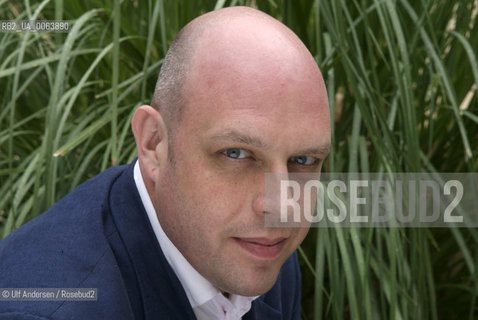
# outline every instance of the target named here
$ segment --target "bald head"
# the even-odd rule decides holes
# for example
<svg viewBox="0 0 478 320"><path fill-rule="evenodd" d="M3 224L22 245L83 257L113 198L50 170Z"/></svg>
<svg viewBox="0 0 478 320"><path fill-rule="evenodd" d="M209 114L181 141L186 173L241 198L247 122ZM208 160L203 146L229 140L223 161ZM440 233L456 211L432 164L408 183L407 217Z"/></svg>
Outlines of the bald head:
<svg viewBox="0 0 478 320"><path fill-rule="evenodd" d="M305 46L293 32L279 21L260 11L247 7L230 7L205 14L193 20L180 31L170 47L163 63L154 94L152 106L159 110L171 134L173 129L180 120L184 109L191 102L196 85L200 82L216 86L215 90L231 90L231 82L220 75L238 80L245 80L251 85L262 90L273 84L272 81L280 81L284 83L291 81L319 81L323 88L323 82L318 68L313 58ZM321 93L325 95L324 87Z"/></svg>

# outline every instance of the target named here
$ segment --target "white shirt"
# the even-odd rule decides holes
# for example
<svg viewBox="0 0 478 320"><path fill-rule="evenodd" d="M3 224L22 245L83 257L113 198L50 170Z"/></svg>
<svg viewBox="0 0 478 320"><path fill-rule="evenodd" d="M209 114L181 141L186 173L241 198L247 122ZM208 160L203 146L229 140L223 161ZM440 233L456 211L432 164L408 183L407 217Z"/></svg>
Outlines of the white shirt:
<svg viewBox="0 0 478 320"><path fill-rule="evenodd" d="M190 304L198 320L238 320L250 310L252 301L258 297L248 297L236 295L230 295L229 300L204 277L200 273L196 271L165 234L160 224L155 210L146 188L139 166L139 161L136 161L134 168L134 180L146 212L154 232L161 248L168 262L183 286Z"/></svg>

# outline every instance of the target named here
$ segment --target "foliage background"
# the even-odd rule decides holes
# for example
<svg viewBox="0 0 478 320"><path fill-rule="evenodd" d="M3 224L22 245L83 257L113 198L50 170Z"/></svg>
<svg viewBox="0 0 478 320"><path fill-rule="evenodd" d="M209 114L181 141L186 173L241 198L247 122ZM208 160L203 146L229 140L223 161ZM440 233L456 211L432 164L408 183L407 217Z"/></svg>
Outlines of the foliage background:
<svg viewBox="0 0 478 320"><path fill-rule="evenodd" d="M476 94L478 79L478 61L476 56L478 1L412 0L270 0L257 1L239 0L179 1L148 0L22 1L0 0L0 20L64 19L74 21L70 33L0 33L0 239L43 211L82 182L110 166L130 162L135 156L134 141L128 124L136 105L149 104L161 63L168 46L179 29L199 14L225 6L244 5L257 7L282 21L298 34L316 58L326 80L333 119L333 148L324 169L339 172L476 172L478 168L478 104ZM478 316L477 295L478 232L474 229L337 229L313 229L300 249L303 274L303 319L473 319Z"/></svg>

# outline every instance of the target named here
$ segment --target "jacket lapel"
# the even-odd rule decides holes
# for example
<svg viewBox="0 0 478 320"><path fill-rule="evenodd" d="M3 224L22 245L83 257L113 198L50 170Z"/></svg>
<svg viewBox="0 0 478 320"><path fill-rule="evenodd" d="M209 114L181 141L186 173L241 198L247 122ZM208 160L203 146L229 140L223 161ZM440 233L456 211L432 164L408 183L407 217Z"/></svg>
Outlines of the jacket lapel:
<svg viewBox="0 0 478 320"><path fill-rule="evenodd" d="M264 300L264 295L252 302L252 307L250 311L242 318L245 320L281 320L282 316L281 312L268 304Z"/></svg>

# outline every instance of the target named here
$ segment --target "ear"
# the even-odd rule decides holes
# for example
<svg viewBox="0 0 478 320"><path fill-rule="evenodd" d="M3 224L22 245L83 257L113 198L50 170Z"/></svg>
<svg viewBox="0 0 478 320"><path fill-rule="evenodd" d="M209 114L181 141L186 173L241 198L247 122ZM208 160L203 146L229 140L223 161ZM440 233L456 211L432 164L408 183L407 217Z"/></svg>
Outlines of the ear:
<svg viewBox="0 0 478 320"><path fill-rule="evenodd" d="M139 162L142 174L146 185L158 181L160 168L164 165L167 160L168 144L167 128L159 112L150 106L144 105L136 110L131 122L132 128L136 143Z"/></svg>

